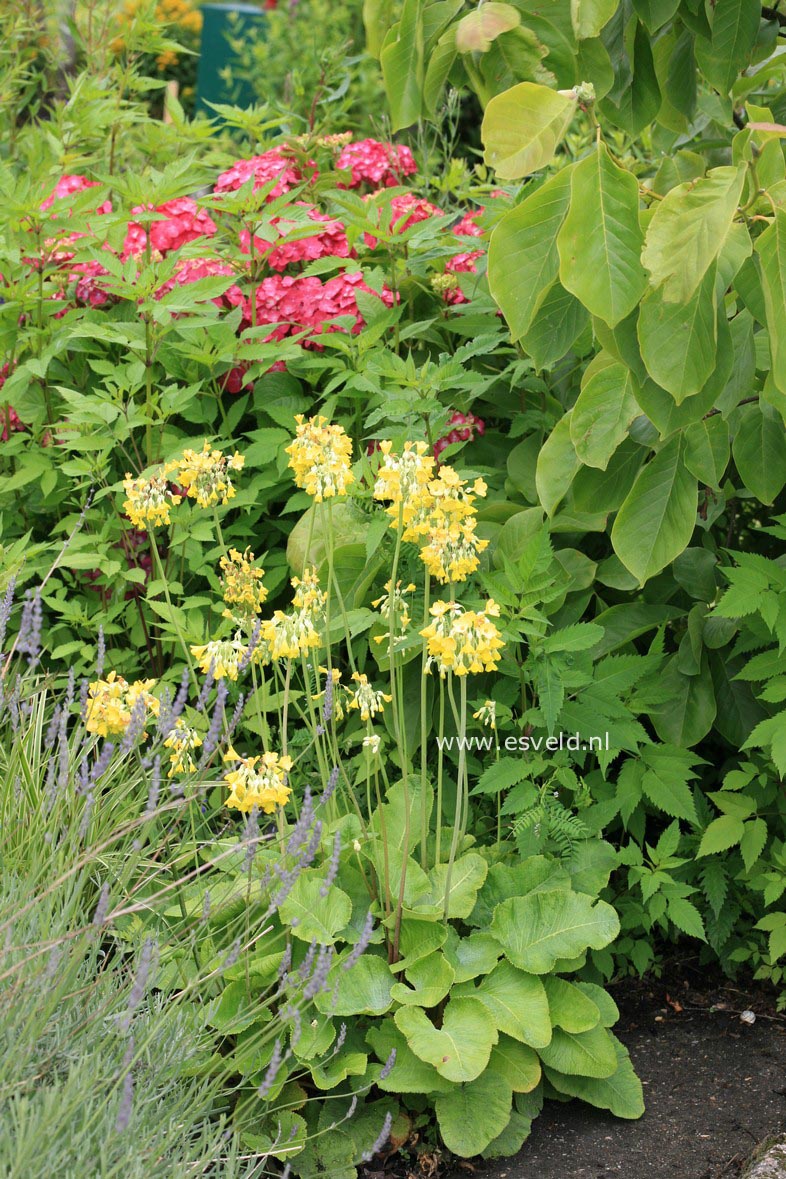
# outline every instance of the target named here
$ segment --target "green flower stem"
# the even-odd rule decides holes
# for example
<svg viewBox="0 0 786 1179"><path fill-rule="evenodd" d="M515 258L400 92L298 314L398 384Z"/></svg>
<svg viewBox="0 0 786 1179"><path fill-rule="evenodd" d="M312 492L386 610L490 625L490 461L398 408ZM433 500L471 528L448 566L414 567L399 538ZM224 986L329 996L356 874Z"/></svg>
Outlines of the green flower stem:
<svg viewBox="0 0 786 1179"><path fill-rule="evenodd" d="M331 670L330 653L330 597L331 589L335 590L344 628L348 659L353 673L356 669L352 648L351 635L344 599L334 569L334 551L335 547L334 530L332 511L332 498L322 501L326 509L327 525L328 561L328 595L326 605L326 644L328 648L328 670Z"/></svg>
<svg viewBox="0 0 786 1179"><path fill-rule="evenodd" d="M424 871L427 871L428 810L426 796L427 773L428 693L427 667L428 655L428 640L424 638L422 645L421 666L420 721L421 755L421 865ZM424 587L423 629L428 626L430 599L430 574L426 569Z"/></svg>
<svg viewBox="0 0 786 1179"><path fill-rule="evenodd" d="M184 653L191 677L196 685L198 681L189 646L186 642L176 616L170 594L167 580L156 541L154 530L148 526L148 533L158 575L162 582L165 599L170 612L170 619Z"/></svg>
<svg viewBox="0 0 786 1179"><path fill-rule="evenodd" d="M466 739L467 695L466 676L461 676L460 681L459 753L456 791L456 806L454 827L446 875L445 890L444 921L449 919L450 892L452 872L459 843L464 833L463 828L466 824L466 813L468 809L468 802L465 743Z"/></svg>
<svg viewBox="0 0 786 1179"><path fill-rule="evenodd" d="M440 865L441 855L443 789L444 755L443 751L444 739L445 715L445 684L444 677L440 677L439 684L439 703L437 771L437 790L435 824L436 832L435 855L435 866Z"/></svg>

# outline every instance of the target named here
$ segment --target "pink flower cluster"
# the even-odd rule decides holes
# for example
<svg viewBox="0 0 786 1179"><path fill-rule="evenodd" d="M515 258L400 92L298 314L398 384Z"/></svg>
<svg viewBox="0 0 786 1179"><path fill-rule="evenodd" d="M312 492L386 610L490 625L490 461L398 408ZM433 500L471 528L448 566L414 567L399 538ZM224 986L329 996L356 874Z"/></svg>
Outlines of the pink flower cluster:
<svg viewBox="0 0 786 1179"><path fill-rule="evenodd" d="M21 421L16 412L10 405L0 405L0 440L7 441L12 433L27 430L25 424ZM10 371L10 365L6 363L0 366L0 392L4 386Z"/></svg>
<svg viewBox="0 0 786 1179"><path fill-rule="evenodd" d="M273 149L249 159L236 161L231 167L219 175L214 187L216 193L235 191L253 177L253 190L255 191L275 180L276 182L268 194L268 199L272 200L286 193L304 182L305 178L292 160L277 150Z"/></svg>
<svg viewBox="0 0 786 1179"><path fill-rule="evenodd" d="M355 259L343 222L300 199L303 216L277 215L270 222L281 240L270 242L255 236L255 255L269 272L256 287L252 300L240 283L243 273L212 253L178 260L175 274L156 291L159 298L178 287L215 276L238 279L212 301L223 311L241 307L240 331L252 325L270 325L269 342L295 336L306 348L321 347L314 337L324 332L348 330L333 321L343 318L351 320L348 331L357 332L365 325L357 300L358 291L377 296L389 307L395 297L387 287L376 293L367 285L360 269L346 269L327 279L297 272L321 258ZM82 175L64 175L40 207L53 210L52 221L56 234L46 244L46 254L29 265L55 264L63 275L62 288L56 297L66 305L55 314L65 315L68 303L98 308L115 300L103 281L109 273L98 260L75 262L74 242L85 235L67 231L68 210L59 206L71 196L101 186ZM149 245L155 260L174 254L189 243L207 241L217 234L216 220L189 196L154 205L133 207L119 257L143 257ZM406 146L366 139L336 147L335 169L349 175L341 186L377 195L413 176L417 169L411 150ZM213 190L219 199L252 179L254 191L268 186L267 202L305 185L318 174L312 161L305 165L283 150L272 149L249 159L239 160L218 176ZM408 192L389 197L391 223L398 232L443 213L437 206ZM466 250L453 255L444 266L446 275L474 271L482 250ZM458 238L482 237L477 221L483 209L465 214L450 232ZM233 394L246 388L247 365L240 362L221 378L224 389ZM448 304L468 301L458 286L445 282L440 289ZM10 430L24 427L9 413L1 424L6 437ZM241 252L250 255L250 233L244 229L240 235ZM97 214L111 213L112 203L104 200L94 209ZM157 214L154 220L143 224L137 217L149 210ZM480 429L471 415L461 428ZM377 243L373 234L365 234L366 245L373 249ZM303 233L303 222L314 222L314 232Z"/></svg>
<svg viewBox="0 0 786 1179"><path fill-rule="evenodd" d="M406 177L414 175L417 169L411 150L407 146L381 142L371 139L345 145L336 162L336 168L340 171L351 171L351 179L342 187L357 188L367 184L375 188L401 185Z"/></svg>
<svg viewBox="0 0 786 1179"><path fill-rule="evenodd" d="M193 199L185 197L162 203L158 206L135 206L131 213L153 212L164 215L148 224L151 249L163 256L198 238L214 236L217 228L215 223L206 211L198 207ZM142 254L147 249L147 237L146 228L137 222L130 221L121 256L125 261L129 256Z"/></svg>
<svg viewBox="0 0 786 1179"><path fill-rule="evenodd" d="M440 455L449 444L474 440L475 434L482 436L485 432L485 422L471 413L464 414L455 410L449 419L448 424L451 427L447 434L439 438L434 445L433 451L435 459L439 460Z"/></svg>
<svg viewBox="0 0 786 1179"><path fill-rule="evenodd" d="M274 275L264 279L256 289L255 298L256 324L277 324L266 340L278 340L308 330L308 337L326 331L341 331L339 327L329 321L341 316L351 316L355 321L351 332L359 332L364 324L357 302L357 292L361 290L372 295L377 294L365 282L361 271L346 271L324 282L316 276ZM385 287L379 296L388 307L393 305L393 293ZM248 301L248 320L252 323L252 308ZM311 347L318 346L312 341L308 341Z"/></svg>

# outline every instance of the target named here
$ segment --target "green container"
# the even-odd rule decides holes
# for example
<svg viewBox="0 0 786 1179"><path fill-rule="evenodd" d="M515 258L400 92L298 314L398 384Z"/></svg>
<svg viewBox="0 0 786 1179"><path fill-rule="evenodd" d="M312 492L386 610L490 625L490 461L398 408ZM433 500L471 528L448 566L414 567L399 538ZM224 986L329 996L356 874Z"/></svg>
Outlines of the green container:
<svg viewBox="0 0 786 1179"><path fill-rule="evenodd" d="M215 116L207 102L230 104L247 107L257 102L257 96L249 83L237 76L238 59L230 42L240 40L246 41L262 35L265 23L265 13L256 5L240 3L206 4L201 7L203 21L195 107L196 111Z"/></svg>

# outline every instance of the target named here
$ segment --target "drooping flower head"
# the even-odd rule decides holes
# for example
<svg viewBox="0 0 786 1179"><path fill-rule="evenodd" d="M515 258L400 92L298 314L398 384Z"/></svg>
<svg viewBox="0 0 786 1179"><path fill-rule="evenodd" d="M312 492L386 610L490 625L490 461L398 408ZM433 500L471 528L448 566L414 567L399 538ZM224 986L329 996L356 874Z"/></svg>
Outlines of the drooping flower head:
<svg viewBox="0 0 786 1179"><path fill-rule="evenodd" d="M312 496L317 503L329 498L345 494L347 489L355 480L351 468L351 442L341 425L330 424L322 415L306 420L302 414L298 414L296 436L286 450L290 457L289 466L293 470L296 484Z"/></svg>
<svg viewBox="0 0 786 1179"><path fill-rule="evenodd" d="M295 591L291 612L276 610L272 618L262 623L261 637L270 659L294 659L307 654L313 649L322 645L321 628L324 621L327 595L320 587L316 568L306 568L302 578L293 578L291 583Z"/></svg>
<svg viewBox="0 0 786 1179"><path fill-rule="evenodd" d="M247 646L238 638L228 639L210 640L206 644L190 646L191 652L194 657L201 672L205 675L212 671L214 679L219 680L226 677L234 681L238 679L239 668L247 650Z"/></svg>
<svg viewBox="0 0 786 1179"><path fill-rule="evenodd" d="M223 613L225 617L241 622L248 621L258 614L268 595L268 590L263 584L264 570L253 565L254 555L248 547L242 554L233 547L220 561L223 598L228 608Z"/></svg>
<svg viewBox="0 0 786 1179"><path fill-rule="evenodd" d="M473 718L477 720L484 726L496 731L496 701L487 698L483 703L478 710L473 713Z"/></svg>
<svg viewBox="0 0 786 1179"><path fill-rule="evenodd" d="M124 735L130 724L135 708L141 707L146 715L154 717L159 715L160 702L150 691L156 680L148 679L130 684L115 672L111 671L106 678L94 681L89 685L85 721L87 731L106 738L116 738Z"/></svg>
<svg viewBox="0 0 786 1179"><path fill-rule="evenodd" d="M167 776L170 778L180 774L188 774L196 771L196 764L191 755L192 751L202 745L202 739L196 730L185 723L182 718L178 718L163 743L166 748L170 749L170 767Z"/></svg>
<svg viewBox="0 0 786 1179"><path fill-rule="evenodd" d="M391 440L382 440L378 446L383 458L377 471L374 488L374 498L383 501L390 501L387 510L392 519L392 527L397 527L400 519L404 528L403 539L412 540L417 539L416 521L426 512L431 503L428 486L433 476L435 464L433 457L428 454L428 445L424 442L405 442L400 454L393 453Z"/></svg>
<svg viewBox="0 0 786 1179"><path fill-rule="evenodd" d="M226 504L236 493L229 475L229 471L238 471L243 468L245 459L237 452L230 456L224 455L221 451L211 448L206 439L202 451L198 452L191 449L185 449L182 458L167 464L166 473L171 474L175 471L177 484L185 489L188 497L193 498L202 507L209 507L219 503Z"/></svg>
<svg viewBox="0 0 786 1179"><path fill-rule="evenodd" d="M421 559L431 575L443 584L463 581L479 567L479 554L488 546L488 541L477 536L475 519L470 517L463 519L453 519L441 513L434 513L427 540L420 553Z"/></svg>
<svg viewBox="0 0 786 1179"><path fill-rule="evenodd" d="M496 670L504 643L492 618L499 616L499 606L490 598L483 611L467 611L457 602L438 601L431 606L430 613L433 621L419 633L427 639L427 673L435 666L442 678L449 672L461 676Z"/></svg>
<svg viewBox="0 0 786 1179"><path fill-rule="evenodd" d="M171 508L181 502L181 497L171 490L164 473L158 475L135 477L127 473L123 485L127 497L124 503L125 512L135 527L144 530L150 526L169 525Z"/></svg>
<svg viewBox="0 0 786 1179"><path fill-rule="evenodd" d="M395 621L397 630L402 633L406 630L411 620L408 603L405 595L415 591L416 586L411 583L402 588L402 582L398 580L394 591L390 579L385 585L385 594L371 603L374 608L379 608L382 618L389 622L392 617ZM380 642L384 636L378 636Z"/></svg>
<svg viewBox="0 0 786 1179"><path fill-rule="evenodd" d="M224 756L224 761L235 763L235 768L227 773L224 780L230 788L230 794L226 802L226 806L248 814L254 807L267 814L273 813L277 807L285 805L291 793L287 778L293 764L291 758L271 752L252 757L242 757L231 747Z"/></svg>
<svg viewBox="0 0 786 1179"><path fill-rule="evenodd" d="M354 672L352 678L357 685L356 689L350 691L349 708L358 710L363 721L369 721L384 711L384 704L391 701L392 696L376 689L369 683L367 675Z"/></svg>

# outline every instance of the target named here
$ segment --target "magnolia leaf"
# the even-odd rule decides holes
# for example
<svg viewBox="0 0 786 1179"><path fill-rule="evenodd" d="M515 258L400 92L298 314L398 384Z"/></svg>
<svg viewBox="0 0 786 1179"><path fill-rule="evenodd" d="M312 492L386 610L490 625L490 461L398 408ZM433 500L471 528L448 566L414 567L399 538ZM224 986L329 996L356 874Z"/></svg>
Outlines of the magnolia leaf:
<svg viewBox="0 0 786 1179"><path fill-rule="evenodd" d="M721 167L713 169L703 178L676 186L658 203L648 227L641 260L650 273L650 282L655 287L662 287L664 301L684 303L690 299L724 244L737 209L747 169L742 165L738 167Z"/></svg>
<svg viewBox="0 0 786 1179"><path fill-rule="evenodd" d="M489 49L493 41L503 33L510 31L521 23L520 14L511 4L489 1L461 19L456 26L455 39L457 50L461 53L477 52L484 53Z"/></svg>
<svg viewBox="0 0 786 1179"><path fill-rule="evenodd" d="M715 270L712 266L699 288L684 302L667 302L662 289L650 291L642 301L637 330L643 360L648 373L656 383L671 394L678 405L685 399L701 391L717 365L717 342L718 338Z"/></svg>
<svg viewBox="0 0 786 1179"><path fill-rule="evenodd" d="M682 458L684 441L680 435L672 437L641 471L615 519L611 535L613 549L624 565L643 583L663 569L688 546L694 529L698 502L698 490L696 478L687 469Z"/></svg>
<svg viewBox="0 0 786 1179"><path fill-rule="evenodd" d="M538 892L504 901L495 909L490 932L499 940L512 964L522 970L538 974L550 973L558 959L574 958L588 948L601 949L613 941L619 931L619 920L613 908L603 901L594 902L592 898L584 894L556 890L547 892Z"/></svg>
<svg viewBox="0 0 786 1179"><path fill-rule="evenodd" d="M613 363L594 373L583 387L570 415L570 436L577 456L584 465L606 470L610 459L627 434L630 424L640 411L636 395L636 383L629 369L621 363Z"/></svg>
<svg viewBox="0 0 786 1179"><path fill-rule="evenodd" d="M492 1047L497 1042L498 1036L494 1021L484 1005L476 998L462 996L451 999L445 1008L441 1027L437 1030L422 1008L405 1006L395 1012L395 1024L405 1036L410 1047L416 1056L434 1066L439 1073L452 1082L473 1081L484 1071L488 1063Z"/></svg>
<svg viewBox="0 0 786 1179"><path fill-rule="evenodd" d="M565 168L550 178L530 196L503 216L491 234L488 252L488 278L490 291L505 317L514 340L518 339L527 331L559 273L559 256L557 248L557 234L567 212L570 198L571 168Z"/></svg>
<svg viewBox="0 0 786 1179"><path fill-rule="evenodd" d="M580 40L595 38L611 18L617 8L617 0L571 0L570 6L571 22L576 38Z"/></svg>
<svg viewBox="0 0 786 1179"><path fill-rule="evenodd" d="M735 465L746 487L763 503L771 504L786 484L786 439L782 420L774 408L765 403L740 406L732 447Z"/></svg>
<svg viewBox="0 0 786 1179"><path fill-rule="evenodd" d="M786 394L786 338L784 338L783 325L786 320L786 209L775 209L774 220L758 239L756 245L756 253L759 259L771 354L773 380L780 391Z"/></svg>
<svg viewBox="0 0 786 1179"><path fill-rule="evenodd" d="M638 213L639 203L636 178L613 162L605 145L601 144L572 170L570 207L557 239L560 261L560 280L565 288L575 295L590 312L613 327L628 315L638 303L647 287L647 277L640 260L643 238Z"/></svg>
<svg viewBox="0 0 786 1179"><path fill-rule="evenodd" d="M762 17L762 7L758 0L714 0L712 7L712 30L709 45L702 39L697 38L696 47L699 67L709 82L719 90L722 95L727 95L744 68L749 65Z"/></svg>
<svg viewBox="0 0 786 1179"><path fill-rule="evenodd" d="M540 502L548 515L552 516L559 504L567 493L580 466L571 437L571 412L568 412L554 427L546 439L539 453L536 466L536 486Z"/></svg>
<svg viewBox="0 0 786 1179"><path fill-rule="evenodd" d="M537 83L523 82L492 98L486 108L481 130L485 150L484 161L495 169L499 178L505 180L519 179L548 165L551 161L558 145L570 124L576 109L576 97L561 94Z"/></svg>

